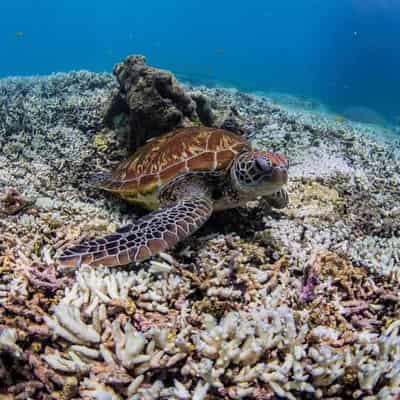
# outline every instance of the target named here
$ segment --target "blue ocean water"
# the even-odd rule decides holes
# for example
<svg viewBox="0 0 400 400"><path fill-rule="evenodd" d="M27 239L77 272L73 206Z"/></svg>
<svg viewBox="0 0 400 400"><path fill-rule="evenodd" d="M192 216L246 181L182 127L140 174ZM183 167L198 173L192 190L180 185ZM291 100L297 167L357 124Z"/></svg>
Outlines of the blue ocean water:
<svg viewBox="0 0 400 400"><path fill-rule="evenodd" d="M149 63L172 71L195 82L212 83L218 82L248 91L281 92L318 99L338 112L351 107L369 107L393 121L400 116L400 0L249 0L245 2L221 0L161 0L145 1L121 0L114 2L102 0L21 0L17 1L3 0L0 6L0 76L42 74L80 69L89 69L95 71L111 71L113 65L129 54L144 54Z"/></svg>

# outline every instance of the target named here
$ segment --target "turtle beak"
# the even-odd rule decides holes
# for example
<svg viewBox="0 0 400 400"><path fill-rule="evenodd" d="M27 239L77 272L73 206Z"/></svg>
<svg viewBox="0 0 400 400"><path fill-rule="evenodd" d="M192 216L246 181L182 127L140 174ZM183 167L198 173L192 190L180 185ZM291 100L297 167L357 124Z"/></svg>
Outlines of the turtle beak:
<svg viewBox="0 0 400 400"><path fill-rule="evenodd" d="M286 167L278 166L280 167L274 167L273 170L271 179L275 182L283 185L287 184L288 178L288 171Z"/></svg>
<svg viewBox="0 0 400 400"><path fill-rule="evenodd" d="M272 181L283 185L287 183L288 179L288 169L289 165L287 160L282 154L278 153L267 153L268 160L272 170L271 177Z"/></svg>

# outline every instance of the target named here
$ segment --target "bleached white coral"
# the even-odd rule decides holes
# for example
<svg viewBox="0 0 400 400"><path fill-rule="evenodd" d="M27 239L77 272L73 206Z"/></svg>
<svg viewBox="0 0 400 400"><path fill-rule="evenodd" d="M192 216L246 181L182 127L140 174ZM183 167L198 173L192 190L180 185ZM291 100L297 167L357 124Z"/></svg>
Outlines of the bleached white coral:
<svg viewBox="0 0 400 400"><path fill-rule="evenodd" d="M112 336L115 346L115 355L117 360L125 367L129 369L134 369L136 375L140 375L153 368L159 368L170 367L185 357L186 355L175 343L176 340L169 330L165 329L153 328L144 334L134 328L130 322L125 323L122 327L117 319L112 324Z"/></svg>
<svg viewBox="0 0 400 400"><path fill-rule="evenodd" d="M384 238L372 236L365 236L355 239L351 244L349 252L352 259L356 262L367 267L371 270L376 272L379 274L388 275L392 273L400 274L400 238L395 237L389 238Z"/></svg>
<svg viewBox="0 0 400 400"><path fill-rule="evenodd" d="M53 368L58 371L69 373L85 373L89 371L90 365L83 360L77 353L71 350L64 354L56 350L52 353L43 355L42 358Z"/></svg>
<svg viewBox="0 0 400 400"><path fill-rule="evenodd" d="M119 321L115 320L112 325L112 334L115 345L115 354L124 367L130 368L137 364L151 361L152 355L150 354L142 354L148 341L141 332L137 332L129 322L124 325L124 329L122 331Z"/></svg>
<svg viewBox="0 0 400 400"><path fill-rule="evenodd" d="M386 391L390 390L393 395L400 393L400 319L390 325L383 334L383 335L373 342L360 345L356 359L358 363L358 378L361 389L368 390L372 390L380 379L384 378L387 380Z"/></svg>
<svg viewBox="0 0 400 400"><path fill-rule="evenodd" d="M82 383L80 387L80 395L85 398L96 400L122 400L122 397L118 394L110 387L98 382L94 379L86 378Z"/></svg>
<svg viewBox="0 0 400 400"><path fill-rule="evenodd" d="M17 338L17 333L16 329L10 328L5 328L7 329L0 330L0 353L3 351L14 352L17 356L21 354L22 353L22 349L16 344Z"/></svg>
<svg viewBox="0 0 400 400"><path fill-rule="evenodd" d="M0 284L0 304L4 304L7 300L8 294L9 293L8 286L7 284Z"/></svg>
<svg viewBox="0 0 400 400"><path fill-rule="evenodd" d="M164 386L162 382L160 380L156 380L152 385L151 387L139 389L137 394L135 394L128 399L130 400L156 400L160 398L161 390L162 390Z"/></svg>
<svg viewBox="0 0 400 400"><path fill-rule="evenodd" d="M93 327L87 324L82 321L79 308L62 303L59 303L54 310L54 317L44 316L44 320L51 330L53 331L54 335L63 337L67 341L78 344L91 343L96 343L100 342L100 335Z"/></svg>
<svg viewBox="0 0 400 400"><path fill-rule="evenodd" d="M286 308L282 307L277 310L263 310L246 313L231 312L218 323L210 316L206 319L204 328L202 332L193 336L193 341L202 358L198 363L190 359L183 368L183 373L200 376L211 385L217 387L223 387L220 377L232 374L229 369L237 366L241 367L233 378L234 382L242 384L260 379L266 382L274 392L282 394L286 392L283 385L293 380L305 380L305 373L299 360L305 357L305 346L302 342L307 331L306 325L297 328L293 314ZM275 360L267 363L259 361L273 348L278 348L286 353L286 358L282 364ZM312 387L304 386L307 391L313 391Z"/></svg>
<svg viewBox="0 0 400 400"><path fill-rule="evenodd" d="M185 284L179 275L170 274L163 279L156 279L154 268L155 265L158 274L161 267L165 269L164 263L160 263L152 262L151 272L147 271L143 269L131 272L114 270L106 268L81 268L76 275L76 282L71 289L67 290L63 302L79 307L83 306L85 315L91 315L99 304L107 304L116 303L127 309L140 308L149 311L156 311L162 313L168 313L167 302L171 299L176 291L184 289Z"/></svg>

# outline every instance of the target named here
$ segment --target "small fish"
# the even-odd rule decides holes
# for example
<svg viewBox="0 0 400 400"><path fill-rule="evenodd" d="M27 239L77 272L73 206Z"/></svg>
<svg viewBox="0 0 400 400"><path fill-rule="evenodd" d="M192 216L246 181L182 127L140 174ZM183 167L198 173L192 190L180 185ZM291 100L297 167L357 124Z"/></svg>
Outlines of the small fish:
<svg viewBox="0 0 400 400"><path fill-rule="evenodd" d="M345 120L346 119L342 116L336 116L335 119L336 123L343 123Z"/></svg>
<svg viewBox="0 0 400 400"><path fill-rule="evenodd" d="M225 51L223 48L218 48L220 49L216 49L216 54L219 55L224 55Z"/></svg>
<svg viewBox="0 0 400 400"><path fill-rule="evenodd" d="M19 39L23 38L24 36L24 32L20 31L19 31L15 33L16 38Z"/></svg>

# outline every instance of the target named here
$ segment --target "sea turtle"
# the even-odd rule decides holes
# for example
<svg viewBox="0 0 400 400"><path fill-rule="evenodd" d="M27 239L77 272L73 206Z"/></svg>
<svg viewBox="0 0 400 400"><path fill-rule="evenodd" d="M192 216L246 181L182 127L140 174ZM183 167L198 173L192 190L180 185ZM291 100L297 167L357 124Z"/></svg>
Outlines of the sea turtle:
<svg viewBox="0 0 400 400"><path fill-rule="evenodd" d="M140 148L126 161L121 163L109 177L100 182L100 188L118 195L129 202L142 206L153 211L133 223L120 227L117 231L102 238L83 242L66 250L58 259L63 266L77 266L81 264L113 266L123 265L146 259L173 246L193 233L207 221L212 212L242 206L261 195L272 207L281 208L287 206L288 196L283 186L288 182L288 163L284 156L279 153L252 150L248 141L244 138L226 130L206 127L179 128L150 141Z"/></svg>

